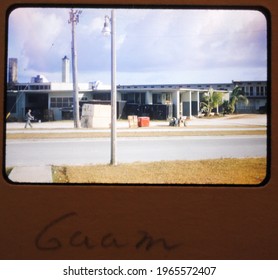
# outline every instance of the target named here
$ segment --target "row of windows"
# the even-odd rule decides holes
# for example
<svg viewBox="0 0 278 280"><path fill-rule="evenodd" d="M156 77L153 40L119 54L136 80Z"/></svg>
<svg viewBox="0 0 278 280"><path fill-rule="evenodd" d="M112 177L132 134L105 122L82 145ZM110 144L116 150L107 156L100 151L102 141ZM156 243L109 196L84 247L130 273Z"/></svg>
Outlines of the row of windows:
<svg viewBox="0 0 278 280"><path fill-rule="evenodd" d="M266 83L264 82L250 82L246 83L245 81L245 83L241 82L234 82L236 81L232 82L236 85L241 86L243 86L247 84L248 85L255 85L253 84L260 85Z"/></svg>
<svg viewBox="0 0 278 280"><path fill-rule="evenodd" d="M25 90L50 90L50 85L18 85L17 87L16 85L16 90L20 91Z"/></svg>
<svg viewBox="0 0 278 280"><path fill-rule="evenodd" d="M215 89L216 86L218 88L216 89L223 90L228 90L229 87L230 89L230 85L197 85L197 87L203 89L207 89L211 87ZM192 86L189 86L191 85L187 86L189 88Z"/></svg>
<svg viewBox="0 0 278 280"><path fill-rule="evenodd" d="M134 103L145 104L145 93L137 92L135 93L132 92L128 93L122 93L121 96L121 100L123 101L127 101L129 103Z"/></svg>
<svg viewBox="0 0 278 280"><path fill-rule="evenodd" d="M123 86L123 88L131 89L136 88L136 89L139 88L139 89L142 88L146 88L144 89L151 88L177 88L181 86L175 85L163 85L159 86L155 85L145 85L143 86L139 85L137 86ZM121 87L120 85L119 87Z"/></svg>
<svg viewBox="0 0 278 280"><path fill-rule="evenodd" d="M73 105L73 98L71 97L51 97L50 100L50 107L53 108L63 108L72 107Z"/></svg>
<svg viewBox="0 0 278 280"><path fill-rule="evenodd" d="M123 88L131 89L136 88L136 89L139 88L139 89L142 88L180 88L182 87L187 88L191 88L191 87L195 88L197 86L198 88L205 89L209 88L212 85L204 85L200 84L202 85L159 85L153 86L155 85L145 86L123 86ZM227 84L225 85L217 85L217 88L228 88L232 85Z"/></svg>
<svg viewBox="0 0 278 280"><path fill-rule="evenodd" d="M121 95L121 99L122 101L126 101L129 103L145 104L146 102L146 94L141 92L134 93L130 92L131 93L122 93ZM162 94L160 93L158 94L152 94L152 103L155 104L162 104ZM165 102L167 103L171 102L171 95L170 93L166 93L165 96Z"/></svg>
<svg viewBox="0 0 278 280"><path fill-rule="evenodd" d="M265 86L251 86L249 87L245 87L245 89L244 90L247 96L266 96L267 91L267 87Z"/></svg>

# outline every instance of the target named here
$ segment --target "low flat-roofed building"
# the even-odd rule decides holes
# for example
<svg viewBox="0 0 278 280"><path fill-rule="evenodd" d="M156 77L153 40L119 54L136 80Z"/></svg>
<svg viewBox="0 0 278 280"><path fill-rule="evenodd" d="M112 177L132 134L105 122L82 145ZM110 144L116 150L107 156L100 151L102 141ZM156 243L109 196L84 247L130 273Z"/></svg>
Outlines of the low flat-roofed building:
<svg viewBox="0 0 278 280"><path fill-rule="evenodd" d="M257 112L261 106L265 105L267 101L267 81L233 81L230 83L181 84L117 85L117 104L118 118L127 118L128 115L144 115L149 116L153 119L166 119L173 116L177 118L181 116L185 117L197 116L200 112L200 104L202 100L203 94L211 88L219 92L223 92L224 100L228 100L231 93L235 86L241 86L249 100L249 104L238 103L237 112L242 113ZM37 78L30 83L18 83L8 84L7 88L6 103L6 114L10 113L11 119L19 120L24 120L26 111L30 108L37 119L45 120L49 120L49 112L51 112L51 120L72 119L73 97L73 84L64 82L58 83L49 82L44 79ZM110 102L111 91L109 86L105 86L99 82L78 83L80 107L83 103L106 104Z"/></svg>
<svg viewBox="0 0 278 280"><path fill-rule="evenodd" d="M248 105L243 102L239 102L237 106L237 112L240 113L256 113L261 108L266 106L267 102L268 91L267 82L265 81L232 81L233 87L239 86L245 94L245 95L248 99Z"/></svg>

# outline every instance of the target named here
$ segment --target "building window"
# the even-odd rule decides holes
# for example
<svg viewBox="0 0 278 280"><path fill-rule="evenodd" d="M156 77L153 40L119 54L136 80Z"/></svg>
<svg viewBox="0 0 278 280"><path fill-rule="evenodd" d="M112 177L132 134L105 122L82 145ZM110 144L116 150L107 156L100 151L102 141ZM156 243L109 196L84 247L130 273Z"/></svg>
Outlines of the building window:
<svg viewBox="0 0 278 280"><path fill-rule="evenodd" d="M111 98L110 99L111 93L109 92L100 92L102 93L95 92L94 94L93 92L92 99L95 100L110 100Z"/></svg>
<svg viewBox="0 0 278 280"><path fill-rule="evenodd" d="M253 96L253 86L250 86L250 96Z"/></svg>
<svg viewBox="0 0 278 280"><path fill-rule="evenodd" d="M135 103L135 100L134 93L128 93L127 100L128 103Z"/></svg>
<svg viewBox="0 0 278 280"><path fill-rule="evenodd" d="M60 108L64 107L62 105L62 102L63 98L59 98L59 96L56 100L56 107Z"/></svg>
<svg viewBox="0 0 278 280"><path fill-rule="evenodd" d="M127 101L127 94L126 93L122 93L121 96L121 100L123 101Z"/></svg>
<svg viewBox="0 0 278 280"><path fill-rule="evenodd" d="M53 97L51 98L50 99L50 107L53 108L65 108L72 107L73 105L73 98L67 97Z"/></svg>
<svg viewBox="0 0 278 280"><path fill-rule="evenodd" d="M140 93L141 97L141 104L146 104L146 93L144 92L142 93Z"/></svg>
<svg viewBox="0 0 278 280"><path fill-rule="evenodd" d="M259 96L260 94L260 87L258 85L256 88L256 95Z"/></svg>
<svg viewBox="0 0 278 280"><path fill-rule="evenodd" d="M127 101L127 103L144 104L145 104L146 100L146 96L145 92L129 92L125 93L122 93L121 96L121 100L123 101Z"/></svg>
<svg viewBox="0 0 278 280"><path fill-rule="evenodd" d="M135 103L140 104L141 102L140 93L135 93Z"/></svg>
<svg viewBox="0 0 278 280"><path fill-rule="evenodd" d="M171 102L171 94L170 93L166 93L166 102L169 103Z"/></svg>
<svg viewBox="0 0 278 280"><path fill-rule="evenodd" d="M153 100L153 104L162 104L162 98L161 94L153 94L152 96Z"/></svg>
<svg viewBox="0 0 278 280"><path fill-rule="evenodd" d="M259 87L261 88L261 93L260 91L261 94L259 95L264 96L264 87L263 86Z"/></svg>

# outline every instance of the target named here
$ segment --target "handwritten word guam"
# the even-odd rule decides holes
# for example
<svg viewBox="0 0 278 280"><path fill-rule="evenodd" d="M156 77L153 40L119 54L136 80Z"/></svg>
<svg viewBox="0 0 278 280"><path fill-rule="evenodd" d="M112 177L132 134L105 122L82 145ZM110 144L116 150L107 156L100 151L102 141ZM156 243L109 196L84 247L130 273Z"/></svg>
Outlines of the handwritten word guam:
<svg viewBox="0 0 278 280"><path fill-rule="evenodd" d="M71 212L58 217L51 221L39 231L35 238L35 245L38 250L45 251L53 251L60 250L66 247L79 247L88 250L92 250L95 248L99 247L103 249L114 248L118 249L129 248L129 249L133 248L137 250L144 250L148 251L157 249L159 248L166 251L171 251L179 248L182 244L166 240L164 237L151 235L147 230L138 230L131 239L134 241L131 242L128 237L124 238L117 238L115 233L106 232L97 238L85 233L78 229L62 231L63 237L59 237L61 234L58 227L67 222L71 222L71 219L79 215L75 212Z"/></svg>

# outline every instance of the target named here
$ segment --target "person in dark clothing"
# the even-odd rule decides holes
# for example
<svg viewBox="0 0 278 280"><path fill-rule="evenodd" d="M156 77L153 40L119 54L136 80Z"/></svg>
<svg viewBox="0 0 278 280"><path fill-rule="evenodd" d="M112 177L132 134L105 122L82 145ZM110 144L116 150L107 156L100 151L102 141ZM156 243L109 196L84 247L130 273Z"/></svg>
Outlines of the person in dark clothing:
<svg viewBox="0 0 278 280"><path fill-rule="evenodd" d="M29 109L28 112L27 112L25 117L26 121L25 128L27 128L28 124L32 129L31 120L34 120L34 116L31 115L31 109Z"/></svg>

